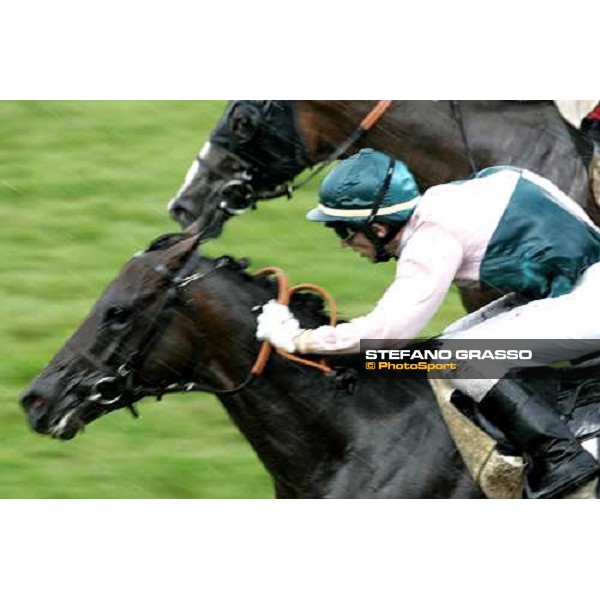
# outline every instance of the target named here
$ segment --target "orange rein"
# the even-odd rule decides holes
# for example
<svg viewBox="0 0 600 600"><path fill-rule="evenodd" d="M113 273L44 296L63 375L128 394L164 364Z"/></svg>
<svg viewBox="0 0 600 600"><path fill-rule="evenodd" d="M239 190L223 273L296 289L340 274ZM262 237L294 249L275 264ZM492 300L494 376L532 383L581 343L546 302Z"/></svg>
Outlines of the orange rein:
<svg viewBox="0 0 600 600"><path fill-rule="evenodd" d="M294 286L290 288L288 278L284 271L277 267L267 267L256 272L255 275L275 275L278 283L278 294L277 301L287 307L291 298L297 291L309 289L316 292L324 298L330 310L330 325L335 326L337 319L337 310L333 298L325 289L313 284L305 283ZM324 359L318 362L302 358L281 349L277 349L278 354L291 361L316 368L327 374L331 374L332 370L326 363ZM261 375L266 364L270 356L272 346L268 341L264 341L251 371L255 375Z"/></svg>
<svg viewBox="0 0 600 600"><path fill-rule="evenodd" d="M390 106L393 102L390 100L380 100L376 105L363 120L360 126L364 131L368 131L381 117Z"/></svg>

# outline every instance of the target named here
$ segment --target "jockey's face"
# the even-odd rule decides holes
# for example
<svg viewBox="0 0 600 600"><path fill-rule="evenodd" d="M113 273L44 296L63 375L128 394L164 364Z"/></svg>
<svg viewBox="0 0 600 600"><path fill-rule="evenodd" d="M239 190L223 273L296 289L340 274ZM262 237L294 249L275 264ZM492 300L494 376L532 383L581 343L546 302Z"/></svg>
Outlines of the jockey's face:
<svg viewBox="0 0 600 600"><path fill-rule="evenodd" d="M350 248L362 256L366 258L371 262L375 262L376 252L374 245L361 230L352 230L350 235L341 241L342 248ZM384 248L393 255L396 255L401 238L402 232L402 228L397 236L388 243ZM388 226L384 224L376 223L372 225L372 229L377 236L381 238L385 237L388 233Z"/></svg>
<svg viewBox="0 0 600 600"><path fill-rule="evenodd" d="M375 256L375 249L372 243L367 238L363 232L359 231L355 231L352 236L349 237L345 240L341 240L341 247L346 248L348 247L357 252L362 256L368 259L372 262L374 262Z"/></svg>

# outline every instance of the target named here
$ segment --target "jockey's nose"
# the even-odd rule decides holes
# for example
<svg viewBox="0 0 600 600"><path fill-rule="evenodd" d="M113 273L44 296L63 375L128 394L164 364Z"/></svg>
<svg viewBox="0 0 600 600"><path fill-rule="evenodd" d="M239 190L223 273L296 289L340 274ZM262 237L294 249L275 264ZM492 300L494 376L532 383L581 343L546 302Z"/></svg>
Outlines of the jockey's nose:
<svg viewBox="0 0 600 600"><path fill-rule="evenodd" d="M31 388L22 394L20 401L29 421L30 426L39 433L45 433L48 428L48 416L51 403L48 398L44 397L40 391Z"/></svg>

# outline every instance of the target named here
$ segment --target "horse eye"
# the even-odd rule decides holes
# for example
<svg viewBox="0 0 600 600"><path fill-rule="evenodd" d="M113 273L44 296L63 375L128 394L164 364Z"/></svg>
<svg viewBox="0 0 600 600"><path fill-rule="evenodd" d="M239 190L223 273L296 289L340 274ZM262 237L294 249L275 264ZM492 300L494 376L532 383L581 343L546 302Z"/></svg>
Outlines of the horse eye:
<svg viewBox="0 0 600 600"><path fill-rule="evenodd" d="M105 322L109 325L114 328L121 328L127 324L131 315L131 310L124 307L114 306L109 308L106 312L105 317Z"/></svg>

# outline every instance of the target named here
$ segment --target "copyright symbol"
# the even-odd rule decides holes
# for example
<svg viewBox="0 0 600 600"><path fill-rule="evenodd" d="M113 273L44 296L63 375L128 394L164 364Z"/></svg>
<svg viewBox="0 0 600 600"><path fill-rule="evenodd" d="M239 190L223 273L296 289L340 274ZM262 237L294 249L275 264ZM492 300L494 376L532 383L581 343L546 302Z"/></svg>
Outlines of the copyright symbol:
<svg viewBox="0 0 600 600"><path fill-rule="evenodd" d="M376 368L376 364L373 362L367 362L365 365L366 369L369 370L373 370Z"/></svg>

